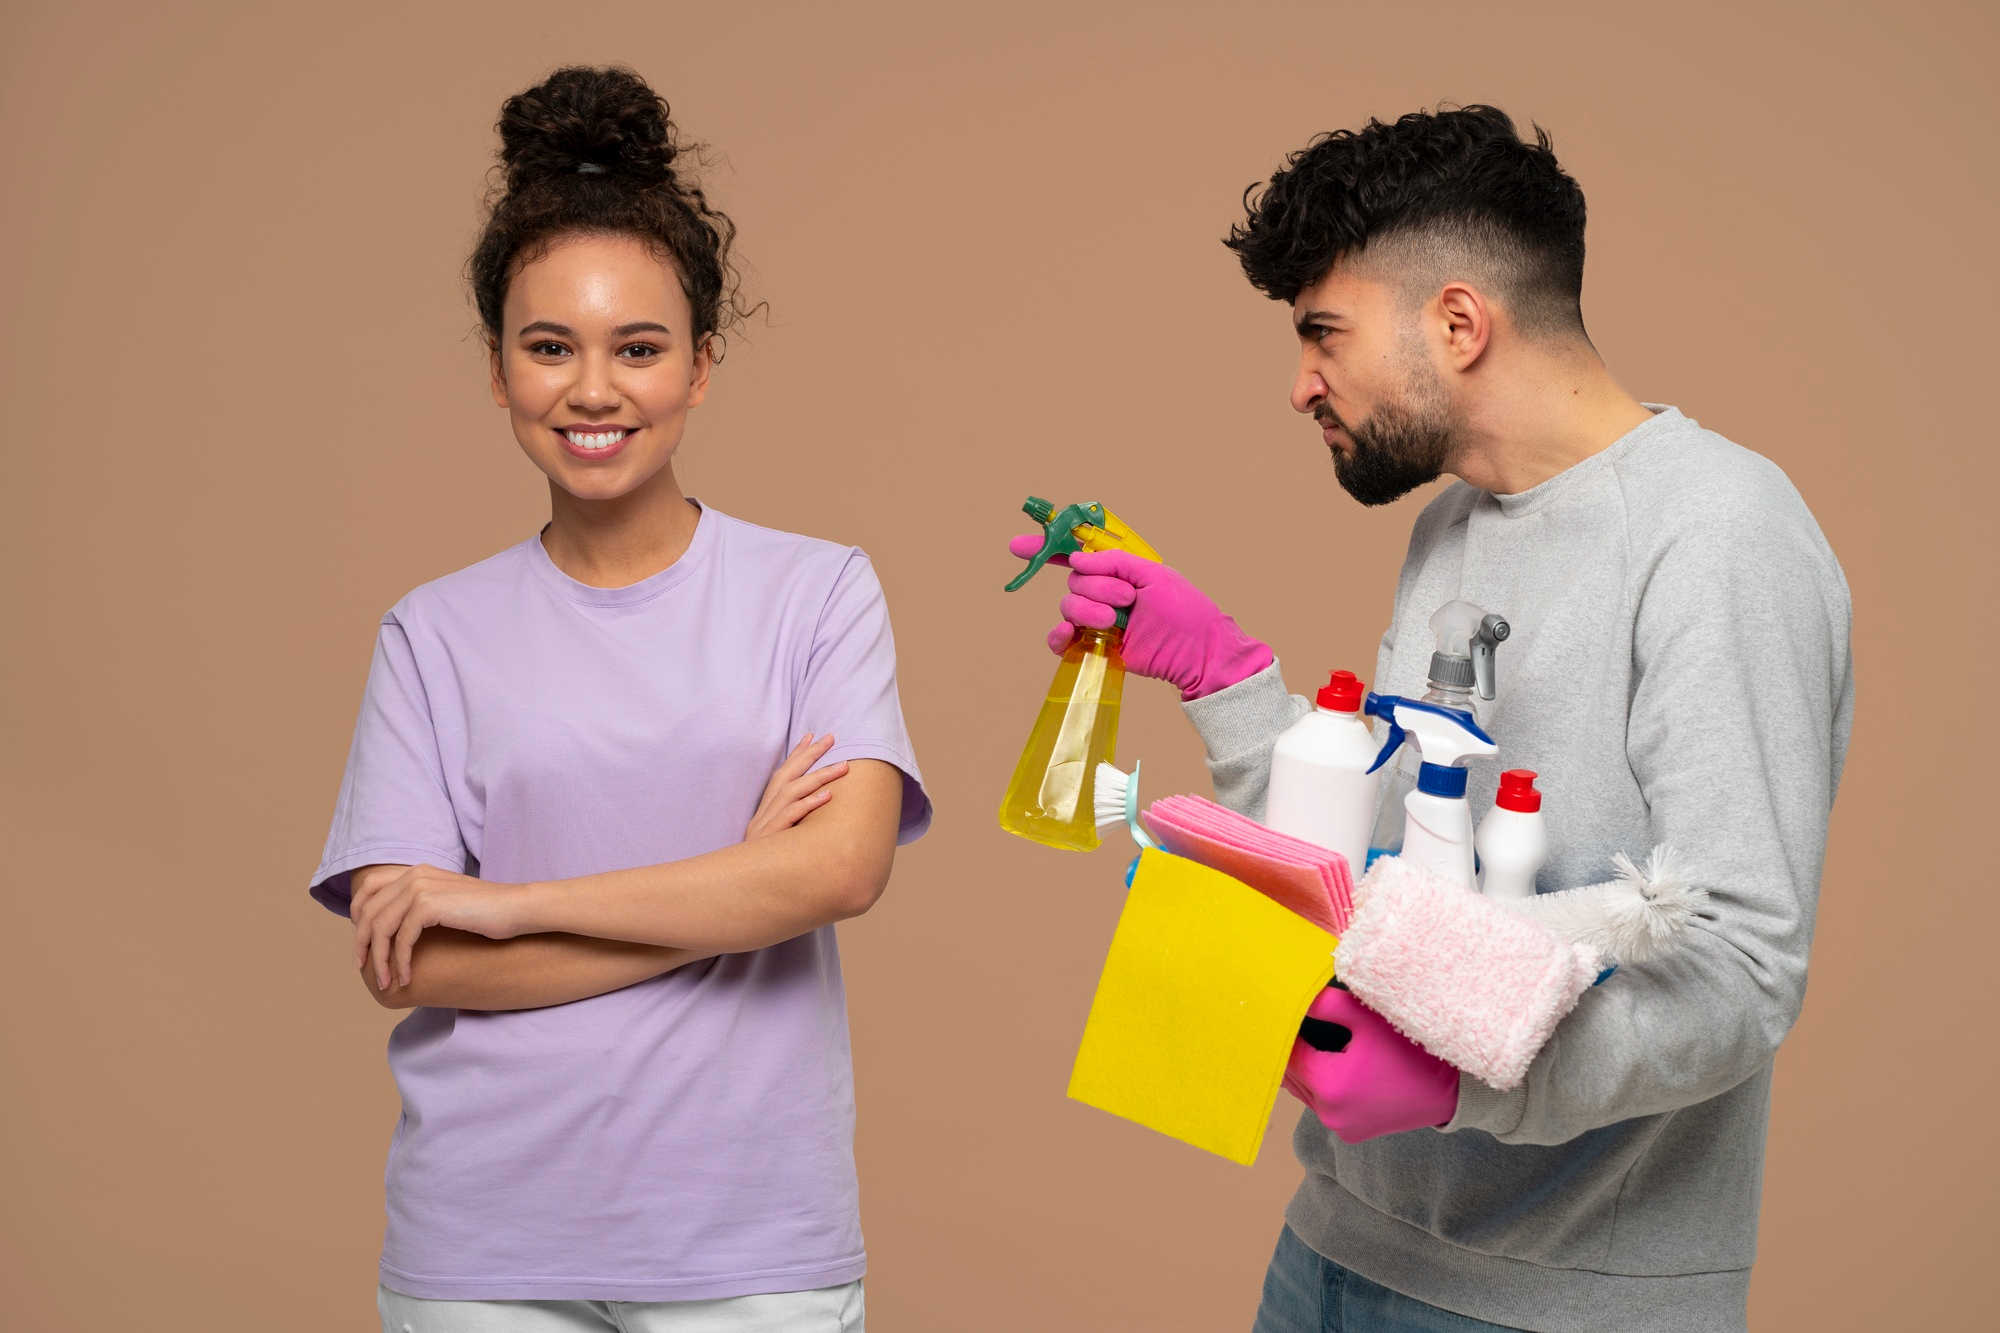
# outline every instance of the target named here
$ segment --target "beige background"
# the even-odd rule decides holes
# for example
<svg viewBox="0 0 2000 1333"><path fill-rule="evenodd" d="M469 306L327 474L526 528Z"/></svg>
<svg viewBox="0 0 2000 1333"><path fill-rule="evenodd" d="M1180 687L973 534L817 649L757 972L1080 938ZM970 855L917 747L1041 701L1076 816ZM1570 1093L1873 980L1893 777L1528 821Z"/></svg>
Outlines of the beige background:
<svg viewBox="0 0 2000 1333"><path fill-rule="evenodd" d="M344 964L345 931L302 892L324 836L379 614L407 589L523 538L547 511L543 488L488 401L460 280L500 98L567 60L631 62L724 157L713 178L773 319L734 346L683 452L690 491L736 516L865 545L881 570L898 626L905 706L940 814L875 913L842 929L852 989L871 1308L877 1330L1241 1330L1293 1182L1287 1101L1258 1167L1246 1171L1063 1099L1066 1072L1119 901L1120 849L1067 857L1001 835L991 815L1052 664L1040 644L1059 588L1001 596L1020 497L1105 498L1285 658L1295 687L1333 664L1369 669L1416 501L1364 513L1337 490L1315 431L1284 404L1295 350L1281 310L1251 292L1218 242L1244 190L1314 132L1447 99L1490 101L1547 125L1592 204L1588 325L1623 382L1778 460L1817 513L1853 584L1861 707L1833 832L1810 998L1779 1063L1752 1322L1758 1329L1971 1328L1990 1284L1993 874L1991 780L1965 741L1993 732L1919 707L1943 695L1990 703L1995 11L1982 4L886 6L507 4L13 4L0 19L9 603L5 1325L26 1330L356 1330L370 1327L383 1152L396 1115L380 1013ZM1165 689L1137 689L1121 755L1146 758L1151 793L1204 788L1196 746Z"/></svg>

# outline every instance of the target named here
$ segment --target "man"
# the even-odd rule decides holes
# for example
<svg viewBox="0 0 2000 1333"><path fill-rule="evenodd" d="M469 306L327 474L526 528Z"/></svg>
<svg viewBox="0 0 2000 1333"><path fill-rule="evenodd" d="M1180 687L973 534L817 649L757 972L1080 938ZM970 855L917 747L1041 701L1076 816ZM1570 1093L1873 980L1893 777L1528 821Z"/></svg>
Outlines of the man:
<svg viewBox="0 0 2000 1333"><path fill-rule="evenodd" d="M1514 1092L1499 1093L1438 1063L1357 1004L1347 1050L1294 1056L1291 1079L1311 1094L1294 1143L1306 1171L1265 1282L1256 1333L1511 1328L1549 1331L1743 1329L1774 1054L1800 1008L1826 829L1852 716L1848 594L1840 568L1799 496L1777 468L1668 407L1642 405L1615 382L1586 335L1580 309L1586 207L1541 133L1526 143L1503 112L1475 105L1324 136L1287 160L1226 240L1256 288L1289 306L1303 351L1291 404L1320 424L1340 484L1362 504L1385 504L1448 472L1459 479L1418 517L1378 660L1376 689L1415 696L1424 690L1434 610L1461 596L1512 622L1487 723L1507 765L1540 772L1553 851L1538 884L1545 892L1607 879L1612 855L1672 844L1710 898L1705 917L1668 958L1628 967L1583 997ZM1127 667L1179 684L1223 802L1261 815L1273 741L1309 705L1286 691L1273 656L1176 571L1115 552L1077 555L1052 646L1128 607ZM1491 803L1499 763L1471 768L1474 810Z"/></svg>

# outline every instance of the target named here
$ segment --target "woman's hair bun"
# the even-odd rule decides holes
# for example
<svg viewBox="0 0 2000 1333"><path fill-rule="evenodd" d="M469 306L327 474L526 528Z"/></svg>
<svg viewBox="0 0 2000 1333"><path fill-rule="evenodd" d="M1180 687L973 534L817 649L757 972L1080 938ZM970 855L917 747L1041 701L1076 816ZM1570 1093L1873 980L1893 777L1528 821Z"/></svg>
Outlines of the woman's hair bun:
<svg viewBox="0 0 2000 1333"><path fill-rule="evenodd" d="M698 165L705 159L703 145L683 141L669 117L669 106L640 75L626 68L573 66L559 69L532 88L506 99L498 123L503 178L488 194L486 223L467 265L467 274L489 342L498 343L507 291L519 266L544 254L556 239L570 234L627 235L640 238L675 269L691 306L694 338L719 359L721 343L708 341L745 317L737 273L729 257L736 230L728 217L709 202L696 171L674 163L684 151Z"/></svg>
<svg viewBox="0 0 2000 1333"><path fill-rule="evenodd" d="M621 176L645 188L671 182L677 148L667 103L635 72L619 67L572 66L557 70L538 85L511 97L503 105L498 124L507 190L515 191L562 176L600 174Z"/></svg>

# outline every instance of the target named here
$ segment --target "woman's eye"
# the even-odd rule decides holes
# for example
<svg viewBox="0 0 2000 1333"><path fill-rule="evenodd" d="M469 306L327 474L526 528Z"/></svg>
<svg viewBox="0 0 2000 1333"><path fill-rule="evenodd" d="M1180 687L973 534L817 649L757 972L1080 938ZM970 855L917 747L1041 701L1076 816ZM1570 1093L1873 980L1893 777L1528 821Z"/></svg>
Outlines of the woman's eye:
<svg viewBox="0 0 2000 1333"><path fill-rule="evenodd" d="M568 354L568 350L563 344L552 342L542 342L531 345L529 349L532 354L540 356L562 356Z"/></svg>
<svg viewBox="0 0 2000 1333"><path fill-rule="evenodd" d="M619 355L627 359L637 360L654 359L659 355L659 349L649 345L639 344L621 349Z"/></svg>

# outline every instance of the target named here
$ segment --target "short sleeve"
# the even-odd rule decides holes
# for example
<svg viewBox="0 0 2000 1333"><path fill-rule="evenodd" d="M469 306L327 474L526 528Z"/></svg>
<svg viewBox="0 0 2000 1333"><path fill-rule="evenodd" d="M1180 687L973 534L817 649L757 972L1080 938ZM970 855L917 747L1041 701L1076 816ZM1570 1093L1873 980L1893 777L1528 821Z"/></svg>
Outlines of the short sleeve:
<svg viewBox="0 0 2000 1333"><path fill-rule="evenodd" d="M308 892L330 910L347 916L352 871L370 864L429 864L466 873L471 866L447 789L429 700L408 635L392 614L382 624L328 840Z"/></svg>
<svg viewBox="0 0 2000 1333"><path fill-rule="evenodd" d="M894 765L904 774L903 805L898 835L898 845L915 841L928 829L932 811L904 723L896 680L894 642L884 595L869 559L857 549L850 553L819 616L801 685L796 695L788 744L794 745L807 733L835 736L837 742L817 766L853 759L877 759Z"/></svg>

